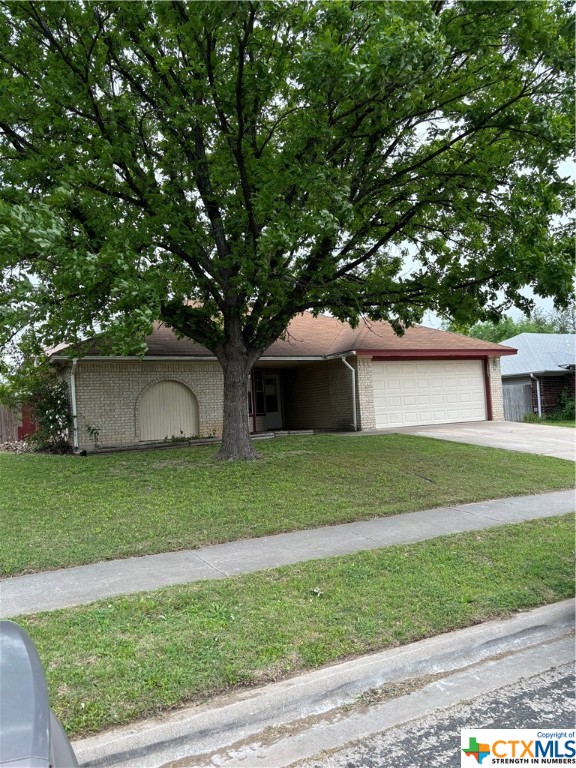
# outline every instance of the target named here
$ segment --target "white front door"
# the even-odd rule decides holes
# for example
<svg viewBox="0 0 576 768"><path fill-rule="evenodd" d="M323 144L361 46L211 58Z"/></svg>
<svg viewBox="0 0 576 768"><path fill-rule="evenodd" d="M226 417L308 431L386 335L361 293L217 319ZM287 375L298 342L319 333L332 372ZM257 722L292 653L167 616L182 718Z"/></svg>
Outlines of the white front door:
<svg viewBox="0 0 576 768"><path fill-rule="evenodd" d="M266 411L266 425L268 430L282 429L282 415L280 385L280 377L278 373L270 374L263 373L264 383L265 409Z"/></svg>

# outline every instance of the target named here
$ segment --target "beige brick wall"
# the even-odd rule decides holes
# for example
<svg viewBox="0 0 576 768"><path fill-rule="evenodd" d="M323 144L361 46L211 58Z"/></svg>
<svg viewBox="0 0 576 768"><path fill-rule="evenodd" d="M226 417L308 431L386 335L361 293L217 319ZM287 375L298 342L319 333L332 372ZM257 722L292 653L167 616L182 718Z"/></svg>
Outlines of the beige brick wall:
<svg viewBox="0 0 576 768"><path fill-rule="evenodd" d="M487 367L488 373L488 378L492 407L492 420L497 421L504 420L503 391L502 385L500 359L499 357L488 358L488 363Z"/></svg>
<svg viewBox="0 0 576 768"><path fill-rule="evenodd" d="M160 380L173 380L181 383L190 389L198 403L199 425L199 436L221 435L222 429L223 395L223 379L220 366L217 362L123 361L101 361L79 360L76 370L76 389L79 441L79 447L92 448L94 441L89 431L89 427L99 430L98 443L100 447L138 443L139 439L138 416L138 400L141 393L148 385ZM66 375L68 383L71 375L69 370Z"/></svg>
<svg viewBox="0 0 576 768"><path fill-rule="evenodd" d="M373 387L372 368L372 358L360 357L356 359L357 373L358 422L358 430L365 430L374 429L376 424L375 419Z"/></svg>

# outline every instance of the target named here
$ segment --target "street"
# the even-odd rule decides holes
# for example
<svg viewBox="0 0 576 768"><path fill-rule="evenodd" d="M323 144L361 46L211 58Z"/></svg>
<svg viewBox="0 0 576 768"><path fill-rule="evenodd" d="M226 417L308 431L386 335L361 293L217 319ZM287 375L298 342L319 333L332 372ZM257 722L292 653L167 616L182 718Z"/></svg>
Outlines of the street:
<svg viewBox="0 0 576 768"><path fill-rule="evenodd" d="M397 727L391 728L357 743L332 752L325 752L315 758L292 764L301 768L458 768L461 764L460 753L460 732L462 728L548 728L569 729L574 728L576 709L574 668L572 664L567 664L472 699L468 702L455 705Z"/></svg>

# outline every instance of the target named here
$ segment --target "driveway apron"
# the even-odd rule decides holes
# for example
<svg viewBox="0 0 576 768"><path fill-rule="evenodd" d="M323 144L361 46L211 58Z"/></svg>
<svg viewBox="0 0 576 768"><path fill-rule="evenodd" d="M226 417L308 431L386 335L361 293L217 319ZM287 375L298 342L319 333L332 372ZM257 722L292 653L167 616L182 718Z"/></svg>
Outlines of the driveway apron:
<svg viewBox="0 0 576 768"><path fill-rule="evenodd" d="M576 460L576 430L570 428L508 421L482 421L461 423L404 427L382 430L372 430L369 434L395 433L410 434L437 439L484 446L548 456L572 461ZM367 434L366 431L354 434Z"/></svg>

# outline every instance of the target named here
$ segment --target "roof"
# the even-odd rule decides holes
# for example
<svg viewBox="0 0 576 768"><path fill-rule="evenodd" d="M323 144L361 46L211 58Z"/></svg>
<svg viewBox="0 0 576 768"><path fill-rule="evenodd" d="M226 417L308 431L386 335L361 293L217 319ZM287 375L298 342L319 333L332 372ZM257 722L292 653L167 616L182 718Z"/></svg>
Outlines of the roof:
<svg viewBox="0 0 576 768"><path fill-rule="evenodd" d="M314 316L306 312L295 317L289 325L284 339L277 340L263 353L263 358L281 356L294 357L305 356L337 356L347 352L370 356L413 356L419 353L427 353L431 356L443 354L457 356L474 353L479 356L498 356L515 353L501 345L448 332L420 326L408 328L403 336L398 336L393 330L389 323L364 320L355 328L333 317L325 315Z"/></svg>
<svg viewBox="0 0 576 768"><path fill-rule="evenodd" d="M540 373L565 373L568 368L575 365L576 359L576 334L554 334L522 333L501 342L518 350L518 354L512 358L504 358L501 363L501 371L503 376L515 376Z"/></svg>
<svg viewBox="0 0 576 768"><path fill-rule="evenodd" d="M276 341L263 354L261 359L318 359L352 353L362 356L393 358L436 357L497 357L516 354L514 350L501 345L461 335L420 326L408 328L403 336L398 337L387 322L363 321L355 328L331 316L325 315L314 316L308 312L303 312L291 321L283 338ZM153 333L146 338L147 348L144 358L215 358L208 349L188 338L178 338L171 328L161 323L155 323ZM102 346L93 345L86 356L108 357Z"/></svg>

